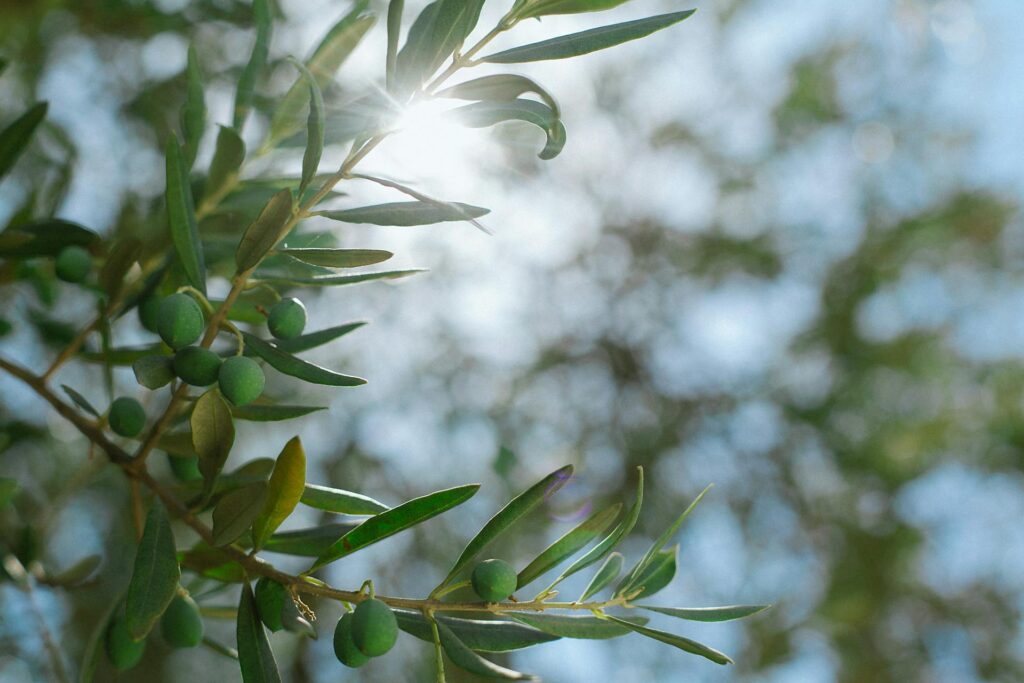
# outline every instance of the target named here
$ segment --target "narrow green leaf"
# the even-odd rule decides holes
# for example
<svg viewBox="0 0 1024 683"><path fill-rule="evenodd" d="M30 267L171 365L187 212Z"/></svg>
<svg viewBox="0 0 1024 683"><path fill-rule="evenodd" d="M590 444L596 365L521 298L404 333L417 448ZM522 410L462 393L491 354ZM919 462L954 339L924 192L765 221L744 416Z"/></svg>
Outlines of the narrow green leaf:
<svg viewBox="0 0 1024 683"><path fill-rule="evenodd" d="M497 74L477 78L445 89L435 94L436 97L469 100L482 100L513 101L522 94L531 92L537 94L549 107L556 118L560 117L560 108L556 100L548 91L531 79L524 76L513 74Z"/></svg>
<svg viewBox="0 0 1024 683"><path fill-rule="evenodd" d="M95 624L84 651L77 681L79 683L93 683L97 669L104 656L104 649L105 637L111 621L116 613L122 606L122 596L119 595L115 600L111 601Z"/></svg>
<svg viewBox="0 0 1024 683"><path fill-rule="evenodd" d="M125 276L138 259L143 249L143 244L138 238L128 236L117 240L112 247L99 273L98 281L101 287L106 293L110 301L119 295L123 288Z"/></svg>
<svg viewBox="0 0 1024 683"><path fill-rule="evenodd" d="M79 246L92 250L102 241L98 234L76 223L62 219L50 218L19 225L15 228L9 228L0 233L0 257L11 257L55 256L66 246Z"/></svg>
<svg viewBox="0 0 1024 683"><path fill-rule="evenodd" d="M241 273L256 267L263 258L285 235L289 229L294 208L294 199L290 189L283 189L274 194L258 215L246 230L240 242L235 256L237 271Z"/></svg>
<svg viewBox="0 0 1024 683"><path fill-rule="evenodd" d="M748 617L768 609L772 605L740 605L699 608L677 608L646 605L636 605L640 608L678 618L687 620L705 622L717 622L733 620Z"/></svg>
<svg viewBox="0 0 1024 683"><path fill-rule="evenodd" d="M619 625L591 616L574 616L549 613L539 613L514 612L504 615L549 634L563 638L582 639L609 639L621 636L630 632L629 628ZM647 622L647 618L637 618L631 617L629 621L634 624L643 624Z"/></svg>
<svg viewBox="0 0 1024 683"><path fill-rule="evenodd" d="M558 637L513 621L499 620L477 620L435 615L437 621L444 624L470 649L479 652L506 652L525 648L559 639ZM395 609L394 613L398 621L399 628L413 636L427 642L433 641L430 624L421 612L407 610Z"/></svg>
<svg viewBox="0 0 1024 683"><path fill-rule="evenodd" d="M641 38L682 21L692 15L696 10L685 10L606 26L554 38L488 55L480 59L479 62L500 63L518 63L569 58L608 48L623 43Z"/></svg>
<svg viewBox="0 0 1024 683"><path fill-rule="evenodd" d="M129 632L135 640L140 640L147 635L173 598L176 592L180 576L173 534L163 505L155 501L148 514L135 559L126 599L126 622Z"/></svg>
<svg viewBox="0 0 1024 683"><path fill-rule="evenodd" d="M437 624L441 644L450 660L457 666L471 673L487 678L510 680L536 680L536 678L498 665L478 655L457 637L444 621L438 619Z"/></svg>
<svg viewBox="0 0 1024 683"><path fill-rule="evenodd" d="M584 602L588 599L602 590L618 577L621 572L624 562L624 557L621 553L613 552L606 559L583 592L578 602Z"/></svg>
<svg viewBox="0 0 1024 683"><path fill-rule="evenodd" d="M426 271L422 269L407 269L405 270L383 271L364 273L353 275L334 275L304 278L298 277L274 276L262 276L258 279L264 283L297 286L341 286L373 281L400 279Z"/></svg>
<svg viewBox="0 0 1024 683"><path fill-rule="evenodd" d="M436 0L424 8L410 28L405 45L396 57L396 79L400 89L410 91L423 85L454 52L459 49L478 21L484 0Z"/></svg>
<svg viewBox="0 0 1024 683"><path fill-rule="evenodd" d="M203 476L203 491L206 498L213 493L216 481L221 472L233 445L235 433L230 408L217 389L213 388L204 393L195 403L190 419L193 449L199 458L199 468Z"/></svg>
<svg viewBox="0 0 1024 683"><path fill-rule="evenodd" d="M593 514L546 548L518 574L517 588L522 588L560 563L581 549L606 530L620 513L622 505L618 503Z"/></svg>
<svg viewBox="0 0 1024 683"><path fill-rule="evenodd" d="M350 387L365 384L366 380L356 377L340 374L296 357L248 333L243 333L246 347L265 361L272 367L282 373L310 383L332 386Z"/></svg>
<svg viewBox="0 0 1024 683"><path fill-rule="evenodd" d="M233 125L234 129L241 131L253 103L256 81L265 69L269 52L272 27L272 18L268 0L253 0L253 17L256 28L256 37L250 57L239 79L235 97Z"/></svg>
<svg viewBox="0 0 1024 683"><path fill-rule="evenodd" d="M288 353L297 353L321 346L350 333L366 324L366 321L356 321L302 335L291 340L275 340L274 343L277 348Z"/></svg>
<svg viewBox="0 0 1024 683"><path fill-rule="evenodd" d="M360 0L349 13L333 26L306 62L306 66L315 78L319 87L324 90L334 78L336 72L358 44L375 21L374 16L364 14L368 4L365 0ZM268 146L272 147L301 129L301 111L306 103L308 90L300 76L293 84L275 110L271 121Z"/></svg>
<svg viewBox="0 0 1024 683"><path fill-rule="evenodd" d="M206 290L206 278L205 265L195 215L187 168L184 163L177 136L172 134L168 139L166 146L166 204L172 242L190 285L205 294Z"/></svg>
<svg viewBox="0 0 1024 683"><path fill-rule="evenodd" d="M382 503L364 495L334 488L310 484L306 484L301 499L303 505L330 512L355 515L374 515L391 509Z"/></svg>
<svg viewBox="0 0 1024 683"><path fill-rule="evenodd" d="M252 524L254 548L259 550L270 536L291 513L299 502L305 485L306 461L301 439L297 436L289 440L279 455L269 481L266 501L261 512Z"/></svg>
<svg viewBox="0 0 1024 683"><path fill-rule="evenodd" d="M156 354L160 354L165 348L160 342L136 347L113 347L105 354L94 351L82 351L78 356L88 362L108 363L118 366L127 366L142 358Z"/></svg>
<svg viewBox="0 0 1024 683"><path fill-rule="evenodd" d="M84 396L70 387L62 384L61 388L77 407L94 417L99 418L100 414Z"/></svg>
<svg viewBox="0 0 1024 683"><path fill-rule="evenodd" d="M368 519L338 540L318 558L310 571L314 570L436 516L464 502L474 495L479 488L479 483L446 489L413 499Z"/></svg>
<svg viewBox="0 0 1024 683"><path fill-rule="evenodd" d="M254 595L248 582L244 582L238 610L236 626L237 651L243 683L280 683L281 679L274 656L261 620L258 613Z"/></svg>
<svg viewBox="0 0 1024 683"><path fill-rule="evenodd" d="M246 574L244 568L234 560L227 560L221 550L203 545L197 545L197 547L181 554L179 559L181 567L195 573L200 576L224 583L240 583L245 580Z"/></svg>
<svg viewBox="0 0 1024 683"><path fill-rule="evenodd" d="M234 418L242 420L260 422L268 422L281 421L298 418L322 410L327 410L326 406L267 405L258 405L251 404L243 406L233 406L232 411Z"/></svg>
<svg viewBox="0 0 1024 683"><path fill-rule="evenodd" d="M679 544L658 552L650 563L633 579L627 584L615 592L615 596L630 595L639 589L640 592L630 598L639 599L652 596L667 586L675 576L677 569L677 559Z"/></svg>
<svg viewBox="0 0 1024 683"><path fill-rule="evenodd" d="M605 618L624 626L637 633L677 648L686 652L704 657L717 664L724 665L732 663L731 659L724 654L707 646L684 637L639 625L607 614Z"/></svg>
<svg viewBox="0 0 1024 683"><path fill-rule="evenodd" d="M0 132L0 179L4 176L13 166L22 152L27 146L35 130L45 117L48 107L48 103L42 102L34 105Z"/></svg>
<svg viewBox="0 0 1024 683"><path fill-rule="evenodd" d="M230 659L237 660L239 659L238 652L233 648L231 648L205 635L201 641L201 645L214 652ZM232 609L232 613L237 610Z"/></svg>
<svg viewBox="0 0 1024 683"><path fill-rule="evenodd" d="M213 545L221 546L234 542L246 532L260 513L267 499L268 487L265 482L258 482L230 492L220 499L214 508L212 516L213 522Z"/></svg>
<svg viewBox="0 0 1024 683"><path fill-rule="evenodd" d="M310 528L276 533L268 539L263 548L264 552L273 552L288 555L317 558L325 552L342 536L354 529L356 525L351 523L337 523L322 525Z"/></svg>
<svg viewBox="0 0 1024 683"><path fill-rule="evenodd" d="M614 549L623 538L631 532L639 516L643 500L643 469L638 466L638 479L636 495L633 505L624 520L618 525L600 542L563 572L551 585L549 589L575 573L599 561Z"/></svg>
<svg viewBox="0 0 1024 683"><path fill-rule="evenodd" d="M507 101L481 101L452 110L451 114L457 117L462 124L469 127L478 128L488 127L508 121L517 120L524 121L535 125L543 130L547 137L545 146L538 155L542 160L548 160L557 156L562 150L566 141L566 130L561 121L549 106L535 101L520 98Z"/></svg>
<svg viewBox="0 0 1024 683"><path fill-rule="evenodd" d="M398 46L405 0L390 0L388 7L387 22L386 72L386 88L390 93L395 89L395 82Z"/></svg>
<svg viewBox="0 0 1024 683"><path fill-rule="evenodd" d="M277 249L277 253L286 255L308 264L334 268L351 268L376 264L390 259L394 253L384 250L362 249L299 248L295 249Z"/></svg>
<svg viewBox="0 0 1024 683"><path fill-rule="evenodd" d="M395 202L349 209L322 211L316 214L331 219L350 223L408 227L479 218L489 213L489 209L461 203L450 203L446 207L421 201Z"/></svg>
<svg viewBox="0 0 1024 683"><path fill-rule="evenodd" d="M246 153L245 143L237 131L222 124L219 128L213 157L204 188L203 199L204 206L211 206L217 203L237 183L241 167L244 161Z"/></svg>
<svg viewBox="0 0 1024 683"><path fill-rule="evenodd" d="M204 130L206 115L202 74L195 51L194 45L189 45L186 72L186 100L181 113L183 137L184 137L183 152L184 167L189 170L194 162Z"/></svg>
<svg viewBox="0 0 1024 683"><path fill-rule="evenodd" d="M553 15L602 11L613 8L625 3L628 0L540 0L524 6L516 15L519 19L534 18Z"/></svg>
<svg viewBox="0 0 1024 683"><path fill-rule="evenodd" d="M324 106L323 98L319 84L310 71L300 62L296 60L291 60L300 72L300 76L307 82L309 93L309 111L307 119L307 140L303 158L301 178L298 194L300 198L317 173L323 150L325 121Z"/></svg>
<svg viewBox="0 0 1024 683"><path fill-rule="evenodd" d="M382 177L356 173L352 173L351 177L372 182L376 184L396 190L418 201L435 206L444 211L455 211L463 217L461 218L486 234L492 234L487 228L473 217L472 213L467 211L465 207L457 203L440 200L425 194L407 185ZM489 213L488 209L483 209L484 213ZM473 207L477 210L482 210L478 207Z"/></svg>
<svg viewBox="0 0 1024 683"><path fill-rule="evenodd" d="M470 563L480 552L521 519L566 484L572 476L573 468L570 464L553 472L516 497L490 519L468 544L438 588L444 587Z"/></svg>

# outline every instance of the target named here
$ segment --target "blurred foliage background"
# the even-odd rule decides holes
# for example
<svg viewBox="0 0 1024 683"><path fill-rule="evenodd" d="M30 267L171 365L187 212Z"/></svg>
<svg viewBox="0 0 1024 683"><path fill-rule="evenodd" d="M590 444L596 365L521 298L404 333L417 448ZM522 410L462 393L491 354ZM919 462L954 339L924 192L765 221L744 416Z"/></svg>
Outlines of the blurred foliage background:
<svg viewBox="0 0 1024 683"><path fill-rule="evenodd" d="M637 553L709 481L717 486L683 531L680 575L663 599L672 604L776 603L774 609L745 623L691 626L683 632L730 653L738 664L725 670L632 636L609 643L561 642L513 656L515 666L554 681L1024 681L1024 477L1024 371L1024 235L1017 201L1024 184L1023 48L1024 7L1013 0L872 0L865 2L724 0L700 4L698 14L675 30L567 65L552 61L522 69L561 97L570 138L565 153L550 164L537 161L534 132L518 129L391 141L366 167L399 176L444 197L490 206L493 238L462 225L403 232L352 227L342 244L385 248L432 272L398 286L368 285L310 300L311 330L350 318L373 323L318 358L371 379L368 387L320 397L332 410L278 428L244 425L232 461L271 455L298 429L312 458L310 479L360 490L390 503L469 480L486 485L460 516L444 517L331 568L330 582L353 587L369 575L390 594L424 594L438 580L448 558L507 495L566 461L578 465L578 477L540 522L502 552L521 561L593 505L630 496L638 464L649 471L649 502L629 549ZM211 115L227 120L235 77L249 51L249 4L232 0L8 0L0 4L0 54L11 63L0 82L0 120L9 120L31 100L49 99L52 124L0 190L0 223L28 206L110 232L163 193L160 143L179 107L186 48L194 40L208 77ZM0 467L29 488L0 522L7 545L59 568L92 551L105 555L102 579L73 591L36 595L68 661L75 663L97 615L126 582L133 551L126 481L86 455L83 443L18 384L0 378ZM394 654L357 672L340 669L325 637L317 642L275 639L289 681L424 681L430 672L430 648L404 637ZM0 681L48 681L45 652L23 595L0 583ZM285 55L303 56L347 5L336 0L280 0L272 55L281 61L263 94L278 94L291 83ZM151 642L144 665L124 681L237 680L236 665L209 653L173 652ZM0 305L5 321L84 322L90 313L75 296L28 288ZM59 348L60 331L15 324L0 340L5 353L37 368ZM380 77L384 41L379 31L342 70L334 103ZM595 19L566 16L516 28L517 43L593 25ZM63 370L62 382L99 387L99 371L86 366ZM116 332L128 344L139 331L126 318ZM329 604L319 612L324 633L338 616ZM295 159L269 158L265 168L298 167ZM637 15L628 3L601 24ZM210 630L231 634L229 621Z"/></svg>

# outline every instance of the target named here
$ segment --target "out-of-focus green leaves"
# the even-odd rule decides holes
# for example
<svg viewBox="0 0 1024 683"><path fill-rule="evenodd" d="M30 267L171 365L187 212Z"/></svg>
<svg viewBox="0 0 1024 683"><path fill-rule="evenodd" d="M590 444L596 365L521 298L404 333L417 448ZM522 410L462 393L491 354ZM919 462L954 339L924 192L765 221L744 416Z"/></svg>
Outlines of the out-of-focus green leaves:
<svg viewBox="0 0 1024 683"><path fill-rule="evenodd" d="M10 505L13 501L20 489L20 486L14 478L2 477L0 480L0 510Z"/></svg>
<svg viewBox="0 0 1024 683"><path fill-rule="evenodd" d="M612 552L606 559L582 593L578 601L583 602L597 593L606 587L618 577L621 572L624 562L624 556L620 553L616 552Z"/></svg>
<svg viewBox="0 0 1024 683"><path fill-rule="evenodd" d="M466 645L447 625L444 621L437 620L436 624L442 648L452 662L457 666L471 673L487 678L510 680L530 680L534 677L498 665L480 656Z"/></svg>
<svg viewBox="0 0 1024 683"><path fill-rule="evenodd" d="M40 582L47 585L68 588L80 585L92 576L95 571L102 563L102 557L96 553L84 557L58 573L41 577Z"/></svg>
<svg viewBox="0 0 1024 683"><path fill-rule="evenodd" d="M173 534L163 506L158 502L154 502L147 516L142 536L137 551L125 603L127 627L133 639L140 640L147 635L173 598L176 592L180 576Z"/></svg>
<svg viewBox="0 0 1024 683"><path fill-rule="evenodd" d="M265 482L258 482L231 492L220 499L214 508L212 516L213 522L213 545L220 546L231 543L242 536L261 512L267 499L268 487Z"/></svg>
<svg viewBox="0 0 1024 683"><path fill-rule="evenodd" d="M478 61L488 63L518 63L570 58L611 47L623 43L641 38L680 22L692 15L696 10L688 10L654 16L588 30L554 38L488 55Z"/></svg>
<svg viewBox="0 0 1024 683"><path fill-rule="evenodd" d="M616 589L615 596L632 596L631 599L639 599L652 596L667 586L674 578L677 568L677 558L679 546L678 544L670 548L657 552L650 562L635 577ZM635 595L631 595L638 589L640 591Z"/></svg>
<svg viewBox="0 0 1024 683"><path fill-rule="evenodd" d="M312 571L404 530L428 520L464 502L474 495L479 488L479 484L471 484L438 491L409 501L368 519L350 532L343 536L317 559L310 571Z"/></svg>
<svg viewBox="0 0 1024 683"><path fill-rule="evenodd" d="M518 19L534 18L551 15L581 13L601 11L613 8L625 3L628 0L537 0L537 1L523 3L522 8L514 13Z"/></svg>
<svg viewBox="0 0 1024 683"><path fill-rule="evenodd" d="M243 333L246 347L265 361L272 367L282 373L310 383L331 386L350 387L365 384L366 380L361 378L338 373L296 357L249 333Z"/></svg>
<svg viewBox="0 0 1024 683"><path fill-rule="evenodd" d="M368 4L367 0L359 0L350 12L343 17L326 35L306 63L307 70L312 74L321 90L326 88L342 64L352 52L375 21L375 17L364 13ZM301 128L301 111L306 102L308 88L303 86L303 80L300 76L291 87L275 110L271 121L268 146L274 146L280 141L290 136Z"/></svg>
<svg viewBox="0 0 1024 683"><path fill-rule="evenodd" d="M334 523L320 525L316 527L276 533L267 540L263 547L263 551L305 557L318 557L328 550L338 539L352 530L357 525L350 523Z"/></svg>
<svg viewBox="0 0 1024 683"><path fill-rule="evenodd" d="M285 188L274 194L255 219L247 228L238 246L235 257L238 272L242 273L255 267L260 261L285 235L289 228L294 207L294 199L291 190Z"/></svg>
<svg viewBox="0 0 1024 683"><path fill-rule="evenodd" d="M478 218L489 213L489 209L456 202L441 205L420 201L395 202L349 209L321 211L316 214L331 219L351 223L387 226L419 226L451 221L460 221Z"/></svg>
<svg viewBox="0 0 1024 683"><path fill-rule="evenodd" d="M637 633L666 644L670 645L686 652L704 657L717 664L724 665L732 663L731 659L722 653L707 646L687 638L643 626L615 616L607 615L604 617L615 623L624 626Z"/></svg>
<svg viewBox="0 0 1024 683"><path fill-rule="evenodd" d="M304 505L325 511L343 514L360 515L374 515L391 509L382 503L364 495L334 488L310 484L306 484L300 500Z"/></svg>
<svg viewBox="0 0 1024 683"><path fill-rule="evenodd" d="M538 155L542 160L549 160L557 156L562 150L566 141L566 129L554 110L547 105L536 101L519 98L506 101L481 101L452 110L451 114L457 117L461 124L473 128L489 127L503 122L517 120L533 124L542 129L547 137L546 144Z"/></svg>
<svg viewBox="0 0 1024 683"><path fill-rule="evenodd" d="M272 27L272 20L269 0L252 0L253 18L256 29L256 37L250 57L239 79L236 92L232 128L241 132L253 102L256 81L263 72L268 58Z"/></svg>
<svg viewBox="0 0 1024 683"><path fill-rule="evenodd" d="M163 347L161 343L157 343L135 347L113 347L105 354L94 351L84 350L78 356L84 360L90 362L108 363L119 366L127 366L142 358L161 353Z"/></svg>
<svg viewBox="0 0 1024 683"><path fill-rule="evenodd" d="M71 387L62 384L61 388L77 407L96 418L100 418L100 412L80 393Z"/></svg>
<svg viewBox="0 0 1024 683"><path fill-rule="evenodd" d="M28 144L35 130L45 117L48 107L48 103L42 102L34 105L0 132L0 180L11 169Z"/></svg>
<svg viewBox="0 0 1024 683"><path fill-rule="evenodd" d="M204 188L202 208L212 207L236 184L242 164L245 158L246 148L245 143L237 131L232 128L223 125L219 128L213 157Z"/></svg>
<svg viewBox="0 0 1024 683"><path fill-rule="evenodd" d="M566 559L585 546L609 527L621 511L622 505L618 503L593 514L549 546L524 568L518 574L517 588L522 588Z"/></svg>
<svg viewBox="0 0 1024 683"><path fill-rule="evenodd" d="M445 89L436 93L435 96L455 99L489 101L514 101L522 94L531 92L537 94L552 111L555 118L560 117L560 108L555 98L548 91L531 79L524 76L513 74L495 74L471 80Z"/></svg>
<svg viewBox="0 0 1024 683"><path fill-rule="evenodd" d="M205 294L206 290L206 274L204 258L196 221L193 199L188 178L188 169L184 162L180 145L176 135L171 134L168 139L165 147L166 161L166 188L165 199L171 238L180 263L191 286Z"/></svg>
<svg viewBox="0 0 1024 683"><path fill-rule="evenodd" d="M259 616L255 598L249 583L244 581L237 615L236 628L237 650L243 683L281 683L280 674L264 628Z"/></svg>
<svg viewBox="0 0 1024 683"><path fill-rule="evenodd" d="M271 284L308 287L321 286L341 286L373 281L399 279L424 272L424 269L408 269L404 270L382 271L363 273L355 275L334 275L304 278L300 277L272 276L260 276L260 281Z"/></svg>
<svg viewBox="0 0 1024 683"><path fill-rule="evenodd" d="M410 28L405 45L397 55L396 64L396 81L399 89L408 92L419 87L460 47L476 25L484 0L436 0L424 8Z"/></svg>
<svg viewBox="0 0 1024 683"><path fill-rule="evenodd" d="M220 394L218 389L213 388L201 395L195 403L190 419L191 435L193 448L199 459L199 468L204 478L203 490L206 497L213 493L216 481L223 468L234 442L235 432L230 407Z"/></svg>
<svg viewBox="0 0 1024 683"><path fill-rule="evenodd" d="M435 591L445 586L453 579L482 551L502 534L568 482L573 472L573 466L567 465L551 473L516 497L491 518L468 544L447 575Z"/></svg>
<svg viewBox="0 0 1024 683"><path fill-rule="evenodd" d="M768 609L771 605L738 605L717 607L695 608L679 608L642 605L636 605L640 608L678 618L692 621L709 622L717 622L733 620L748 617Z"/></svg>
<svg viewBox="0 0 1024 683"><path fill-rule="evenodd" d="M9 228L0 233L0 256L9 258L45 256L55 256L66 246L79 246L92 250L100 244L100 238L98 234L76 223L61 219L51 218L29 223L21 224L14 228Z"/></svg>
<svg viewBox="0 0 1024 683"><path fill-rule="evenodd" d="M631 632L628 627L614 623L592 616L580 616L557 614L547 612L541 613L510 612L506 616L549 634L564 638L583 639L608 639L621 636ZM629 623L635 625L645 624L648 620L644 618L629 617Z"/></svg>
<svg viewBox="0 0 1024 683"><path fill-rule="evenodd" d="M327 410L326 406L267 405L266 405L250 404L243 406L232 406L232 414L237 419L258 422L268 422L281 421L298 418L322 410Z"/></svg>
<svg viewBox="0 0 1024 683"><path fill-rule="evenodd" d="M446 626L470 649L479 652L505 652L525 648L560 639L555 636L517 622L504 620L481 620L435 615L435 619ZM415 637L428 642L434 642L430 624L421 612L396 609L394 611L400 629Z"/></svg>
<svg viewBox="0 0 1024 683"><path fill-rule="evenodd" d="M300 438L296 436L289 440L279 455L269 481L266 500L262 510L252 525L253 535L253 545L257 550L261 548L269 537L292 512L302 496L305 484L306 461L305 454Z"/></svg>
<svg viewBox="0 0 1024 683"><path fill-rule="evenodd" d="M206 113L203 84L203 77L195 50L194 45L189 45L186 70L186 99L181 112L183 136L184 140L182 150L184 167L189 170L194 162L205 127Z"/></svg>
<svg viewBox="0 0 1024 683"><path fill-rule="evenodd" d="M297 249L280 249L276 252L309 264L333 268L351 268L371 265L385 261L392 257L393 253L385 250L365 249L337 249L315 248L301 248Z"/></svg>
<svg viewBox="0 0 1024 683"><path fill-rule="evenodd" d="M394 91L396 72L398 47L404 7L404 0L390 0L388 5L387 22L386 70L386 89L390 92Z"/></svg>
<svg viewBox="0 0 1024 683"><path fill-rule="evenodd" d="M122 596L118 595L116 599L112 600L103 612L97 622L93 624L91 634L84 650L78 674L77 683L92 683L95 679L95 675L103 656L105 638L111 621L122 606Z"/></svg>

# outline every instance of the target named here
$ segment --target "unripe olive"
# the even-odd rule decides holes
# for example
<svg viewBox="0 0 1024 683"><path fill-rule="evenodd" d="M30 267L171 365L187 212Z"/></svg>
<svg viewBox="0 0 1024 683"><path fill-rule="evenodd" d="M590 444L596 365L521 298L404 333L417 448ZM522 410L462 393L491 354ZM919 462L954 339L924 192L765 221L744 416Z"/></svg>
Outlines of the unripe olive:
<svg viewBox="0 0 1024 683"><path fill-rule="evenodd" d="M145 426L145 412L141 404L135 399L128 397L119 397L112 402L108 414L108 422L111 428L116 434L127 437L137 436Z"/></svg>
<svg viewBox="0 0 1024 683"><path fill-rule="evenodd" d="M140 302L137 308L137 312L140 323L147 330L154 333L158 333L158 323L160 315L160 309L162 301L158 296L150 295Z"/></svg>
<svg viewBox="0 0 1024 683"><path fill-rule="evenodd" d="M388 605L378 599L370 598L359 603L353 613L352 632L352 638L360 652L369 657L381 656L391 649L397 640L398 630L397 619Z"/></svg>
<svg viewBox="0 0 1024 683"><path fill-rule="evenodd" d="M267 325L272 336L279 339L292 339L302 334L307 318L305 306L296 298L284 298L273 306L270 310Z"/></svg>
<svg viewBox="0 0 1024 683"><path fill-rule="evenodd" d="M111 622L106 633L105 642L106 653L112 665L119 671L127 670L138 664L145 650L145 641L135 642L131 637L123 614L117 614Z"/></svg>
<svg viewBox="0 0 1024 683"><path fill-rule="evenodd" d="M211 350L197 346L187 346L177 351L173 360L173 368L175 373L181 380L190 385L203 387L211 385L217 380L222 361L219 356Z"/></svg>
<svg viewBox="0 0 1024 683"><path fill-rule="evenodd" d="M354 616L352 612L346 612L339 621L335 630L333 640L334 651L338 660L346 666L353 668L359 668L370 659L356 647L352 633Z"/></svg>
<svg viewBox="0 0 1024 683"><path fill-rule="evenodd" d="M224 396L236 406L246 405L260 396L263 390L265 382L265 376L259 365L252 359L242 356L234 356L224 361L219 370L218 378L220 390Z"/></svg>
<svg viewBox="0 0 1024 683"><path fill-rule="evenodd" d="M161 633L165 641L174 648L188 648L197 646L201 642L204 632L204 626L198 606L190 596L177 595L168 606L161 618Z"/></svg>
<svg viewBox="0 0 1024 683"><path fill-rule="evenodd" d="M198 457L194 456L190 457L184 457L168 454L168 460L170 468L173 474L179 481L186 482L197 481L203 478L198 466Z"/></svg>
<svg viewBox="0 0 1024 683"><path fill-rule="evenodd" d="M132 365L132 369L139 384L149 389L154 390L164 386L171 382L175 377L172 360L169 356L153 355L137 359Z"/></svg>
<svg viewBox="0 0 1024 683"><path fill-rule="evenodd" d="M69 246L62 249L58 254L55 261L55 271L58 278L66 282L77 283L84 281L92 268L92 258L90 254L85 248L78 246Z"/></svg>
<svg viewBox="0 0 1024 683"><path fill-rule="evenodd" d="M183 293L175 293L162 300L158 309L157 329L163 341L173 348L178 349L190 345L199 339L204 326L204 319L202 311L198 303L191 297Z"/></svg>
<svg viewBox="0 0 1024 683"><path fill-rule="evenodd" d="M281 616L283 607L287 598L285 586L265 577L256 582L255 597L258 612L262 621L267 628L273 632L281 631L283 627Z"/></svg>
<svg viewBox="0 0 1024 683"><path fill-rule="evenodd" d="M517 571L508 563L499 559L490 559L478 563L471 574L471 582L474 590L479 597L486 602L498 602L505 599L517 589Z"/></svg>

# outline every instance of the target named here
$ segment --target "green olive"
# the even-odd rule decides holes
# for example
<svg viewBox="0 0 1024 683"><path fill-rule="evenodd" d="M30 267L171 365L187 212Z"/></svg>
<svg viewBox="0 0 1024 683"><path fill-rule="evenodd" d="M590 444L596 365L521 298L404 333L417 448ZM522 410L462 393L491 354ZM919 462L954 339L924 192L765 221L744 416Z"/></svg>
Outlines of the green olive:
<svg viewBox="0 0 1024 683"><path fill-rule="evenodd" d="M307 318L306 309L302 302L294 298L284 298L273 306L270 311L267 324L270 332L277 339L292 339L301 335L306 323Z"/></svg>
<svg viewBox="0 0 1024 683"><path fill-rule="evenodd" d="M145 640L137 642L131 639L123 613L118 614L111 622L106 633L105 642L105 647L107 655L113 667L121 672L132 668L138 664L145 650Z"/></svg>
<svg viewBox="0 0 1024 683"><path fill-rule="evenodd" d="M188 346L176 351L173 362L173 368L176 375L183 381L188 384L201 387L210 385L217 381L218 376L221 366L221 359L217 354L206 348L195 346Z"/></svg>
<svg viewBox="0 0 1024 683"><path fill-rule="evenodd" d="M358 604L353 614L352 631L352 638L360 652L369 657L375 657L380 656L388 652L396 642L398 633L397 619L389 606L378 599L372 598L364 600Z"/></svg>
<svg viewBox="0 0 1024 683"><path fill-rule="evenodd" d="M58 254L55 261L55 272L58 278L69 283L80 283L87 278L92 267L92 256L85 248L78 246L69 246L62 249Z"/></svg>
<svg viewBox="0 0 1024 683"><path fill-rule="evenodd" d="M204 632L204 626L198 606L190 596L176 595L168 606L161 618L161 633L165 641L174 648L189 648L197 646L201 642Z"/></svg>
<svg viewBox="0 0 1024 683"><path fill-rule="evenodd" d="M354 616L352 612L346 612L338 622L333 639L334 652L338 660L343 664L351 668L360 668L370 659L356 647L352 633Z"/></svg>
<svg viewBox="0 0 1024 683"><path fill-rule="evenodd" d="M182 293L175 293L163 299L159 307L157 322L157 330L164 342L174 349L180 349L197 341L202 333L204 322L203 313L199 305L192 297Z"/></svg>
<svg viewBox="0 0 1024 683"><path fill-rule="evenodd" d="M234 356L224 361L219 370L218 378L220 390L224 396L236 406L241 406L250 403L261 395L264 387L265 381L264 373L258 364L252 359L242 356Z"/></svg>
<svg viewBox="0 0 1024 683"><path fill-rule="evenodd" d="M517 571L508 563L499 559L490 559L478 563L471 574L471 582L474 590L479 597L486 602L499 602L511 595L517 589Z"/></svg>
<svg viewBox="0 0 1024 683"><path fill-rule="evenodd" d="M108 422L111 428L116 434L126 437L135 437L141 432L145 425L146 416L142 405L135 399L128 397L119 397L112 402L108 414Z"/></svg>
<svg viewBox="0 0 1024 683"><path fill-rule="evenodd" d="M154 333L158 333L159 313L162 301L159 297L152 295L147 297L138 305L137 310L138 317L141 325L147 330Z"/></svg>
<svg viewBox="0 0 1024 683"><path fill-rule="evenodd" d="M185 457L168 454L167 456L170 469L175 477L180 481L185 482L198 481L202 479L202 475L198 467L198 457L194 456L190 457Z"/></svg>

